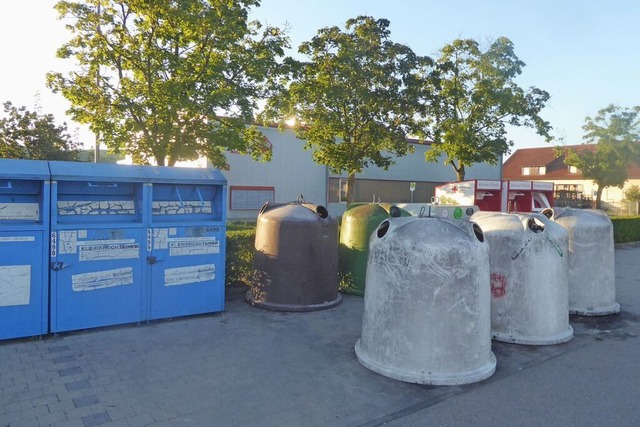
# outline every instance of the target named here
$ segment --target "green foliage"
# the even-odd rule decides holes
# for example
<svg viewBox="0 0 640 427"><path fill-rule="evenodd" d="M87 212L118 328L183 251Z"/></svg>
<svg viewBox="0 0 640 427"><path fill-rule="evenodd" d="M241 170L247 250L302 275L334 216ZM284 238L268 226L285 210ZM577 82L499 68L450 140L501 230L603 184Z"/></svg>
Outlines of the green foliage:
<svg viewBox="0 0 640 427"><path fill-rule="evenodd" d="M640 186L636 185L632 185L626 190L624 192L625 199L629 201L640 201Z"/></svg>
<svg viewBox="0 0 640 427"><path fill-rule="evenodd" d="M226 276L225 281L228 286L240 282L250 285L253 272L253 266L252 268L255 240L255 226L243 229L232 229L234 228L242 228L239 226L231 226L226 233Z"/></svg>
<svg viewBox="0 0 640 427"><path fill-rule="evenodd" d="M393 156L404 156L414 149L406 140L412 126L417 104L416 86L418 69L431 63L428 58L417 56L409 47L390 41L389 20L361 16L346 21L346 32L334 26L321 29L313 39L300 45L299 52L309 58L308 62L288 61L290 85L282 95L270 99L262 116L265 121L278 121L282 126L287 119L295 119L294 127L299 138L306 141L305 149L313 149L315 162L329 166L334 173L346 172L349 176L347 201L352 202L355 175L371 164L385 169L393 164Z"/></svg>
<svg viewBox="0 0 640 427"><path fill-rule="evenodd" d="M59 126L55 124L53 115L49 114L42 115L37 112L32 112L23 107L17 108L7 101L4 105L5 116L0 121L0 158L9 158L43 160L78 160L79 150L79 143L68 134L66 122Z"/></svg>
<svg viewBox="0 0 640 427"><path fill-rule="evenodd" d="M633 242L640 241L640 217L624 216L626 217L610 217L613 225L614 243L620 243Z"/></svg>
<svg viewBox="0 0 640 427"><path fill-rule="evenodd" d="M583 129L586 133L583 137L589 145L595 143L595 147L585 147L581 149L574 149L570 148L560 149L560 153L565 155L564 164L576 167L581 170L583 177L592 180L597 186L596 207L600 207L601 196L604 189L611 186L622 188L627 180L627 166L640 161L640 148L638 144L640 137L640 107L625 109L613 105L609 106L599 111L595 118L587 117Z"/></svg>
<svg viewBox="0 0 640 427"><path fill-rule="evenodd" d="M513 144L506 136L506 125L530 127L550 141L550 124L538 115L550 98L547 92L535 87L524 90L515 81L525 65L515 54L512 42L504 37L500 37L485 51L481 50L477 41L469 39L458 39L444 46L432 72L424 76L422 101L424 120L421 127L421 134L435 142L426 153L426 161L438 161L442 154L446 154L445 163L453 166L460 181L464 179L466 166L482 162L496 164L502 155L508 153Z"/></svg>
<svg viewBox="0 0 640 427"><path fill-rule="evenodd" d="M225 150L250 154L256 159L270 159L270 147L264 136L252 125L258 101L268 96L279 87L279 60L289 42L280 29L248 20L249 9L259 6L259 0L194 0L172 1L122 0L88 0L83 2L61 1L55 5L60 17L66 20L73 38L58 50L58 57L75 60L79 68L65 76L61 73L48 73L48 86L71 102L69 113L76 121L87 124L113 152L130 154L136 163L147 163L154 159L158 165L172 165L181 160L192 160L204 155L218 168L226 167Z"/></svg>

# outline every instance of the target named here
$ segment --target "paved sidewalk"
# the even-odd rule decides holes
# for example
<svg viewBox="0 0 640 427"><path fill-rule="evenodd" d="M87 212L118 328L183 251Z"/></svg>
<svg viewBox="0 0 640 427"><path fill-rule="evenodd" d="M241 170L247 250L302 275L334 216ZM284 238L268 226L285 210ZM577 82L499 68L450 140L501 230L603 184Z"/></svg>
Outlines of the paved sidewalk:
<svg viewBox="0 0 640 427"><path fill-rule="evenodd" d="M523 346L493 342L493 350L498 360L497 372L484 382L463 386L423 386L396 381L371 372L356 361L353 347L360 335L363 298L345 295L342 304L332 309L309 313L273 313L249 306L243 299L243 287L228 290L226 311L218 314L62 334L51 337L0 342L0 427L37 426L363 426L389 425L394 426L567 426L640 426L640 245L629 245L616 248L617 301L623 306L621 314L597 318L570 317L576 334L570 342L554 346Z"/></svg>

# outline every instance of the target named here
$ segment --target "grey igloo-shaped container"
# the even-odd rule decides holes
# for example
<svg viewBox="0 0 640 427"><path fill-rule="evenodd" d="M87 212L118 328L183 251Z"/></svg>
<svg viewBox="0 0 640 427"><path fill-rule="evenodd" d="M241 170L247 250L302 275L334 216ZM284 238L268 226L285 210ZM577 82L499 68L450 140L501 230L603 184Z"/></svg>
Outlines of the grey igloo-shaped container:
<svg viewBox="0 0 640 427"><path fill-rule="evenodd" d="M468 221L452 221L436 218L404 217L384 220L371 236L366 278L366 287L361 337L354 346L359 363L375 372L394 379L418 384L447 385L465 384L483 380L495 372L496 360L491 350L489 268L488 249L479 227Z"/></svg>
<svg viewBox="0 0 640 427"><path fill-rule="evenodd" d="M567 234L564 229L541 214L534 213L522 214L512 214L496 212L477 212L471 218L482 228L490 250L491 282L491 319L492 335L495 340L528 345L551 345L569 341L573 336L573 330L569 323L568 300L568 264L567 260L568 246Z"/></svg>
<svg viewBox="0 0 640 427"><path fill-rule="evenodd" d="M614 240L613 235L613 225L609 217L604 211L592 209L557 208L545 211L545 214L567 231L569 242L569 313L588 316L596 316L614 314L620 312L620 305L616 302Z"/></svg>

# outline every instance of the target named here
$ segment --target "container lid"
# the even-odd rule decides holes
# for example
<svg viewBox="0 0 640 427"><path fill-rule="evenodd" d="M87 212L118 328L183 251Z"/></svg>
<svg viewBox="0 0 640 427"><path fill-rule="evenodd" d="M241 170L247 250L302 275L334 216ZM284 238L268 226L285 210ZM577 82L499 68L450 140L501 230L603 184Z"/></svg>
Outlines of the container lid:
<svg viewBox="0 0 640 427"><path fill-rule="evenodd" d="M221 185L226 185L227 181L223 174L218 170L210 168L191 168L177 167L155 166L145 166L145 172L151 182L160 183L185 184Z"/></svg>
<svg viewBox="0 0 640 427"><path fill-rule="evenodd" d="M67 181L89 181L144 182L148 181L147 175L144 171L145 166L133 165L126 165L102 163L55 161L50 161L49 165L52 180Z"/></svg>
<svg viewBox="0 0 640 427"><path fill-rule="evenodd" d="M28 180L49 180L50 176L49 169L46 161L40 160L8 159L0 159L0 178L7 179L5 178Z"/></svg>

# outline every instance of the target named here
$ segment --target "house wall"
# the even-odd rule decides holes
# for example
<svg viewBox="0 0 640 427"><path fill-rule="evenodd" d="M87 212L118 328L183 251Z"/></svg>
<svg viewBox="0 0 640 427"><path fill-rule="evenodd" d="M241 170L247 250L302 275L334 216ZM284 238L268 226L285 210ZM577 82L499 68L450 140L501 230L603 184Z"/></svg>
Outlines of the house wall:
<svg viewBox="0 0 640 427"><path fill-rule="evenodd" d="M624 192L630 187L634 185L640 186L640 179L628 179L623 188L613 187L609 187L605 188L602 194L602 202L605 209L617 210L627 208L623 206L624 196ZM534 181L547 182L553 182L556 186L559 184L575 184L582 185L583 189L583 195L594 200L595 200L597 190L597 186L591 180L571 179L567 179L545 180L537 179Z"/></svg>

